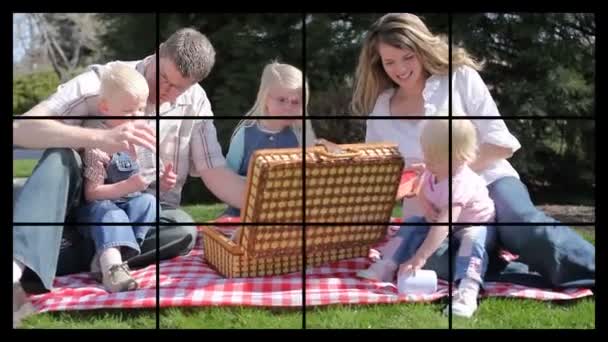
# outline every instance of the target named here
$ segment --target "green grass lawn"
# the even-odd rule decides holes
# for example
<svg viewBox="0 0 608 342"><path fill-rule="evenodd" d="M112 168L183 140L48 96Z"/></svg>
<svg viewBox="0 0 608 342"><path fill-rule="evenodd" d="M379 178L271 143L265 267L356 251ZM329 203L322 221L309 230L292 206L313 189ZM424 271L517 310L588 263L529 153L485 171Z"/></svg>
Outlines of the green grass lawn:
<svg viewBox="0 0 608 342"><path fill-rule="evenodd" d="M185 205L181 208L192 216L195 222L203 222L215 219L226 209L226 204L211 204L207 205L203 204L196 205ZM402 209L401 205L396 205L393 210L392 217L401 217Z"/></svg>
<svg viewBox="0 0 608 342"><path fill-rule="evenodd" d="M472 320L454 319L452 328L472 328L476 329L511 328L517 329L540 328L595 328L595 302L593 298L564 302L544 302L520 299L491 298L481 300L479 310ZM306 311L306 329L347 328L446 329L448 325L447 317L442 315L442 310L447 302L444 300L427 304L359 305L361 306L340 305L310 308ZM242 307L206 307L202 308L167 308L160 311L160 328L177 329L203 328L237 328L298 329L302 327L302 314L295 309L269 309ZM103 328L154 329L156 325L155 310L142 309L140 310L106 310L55 312L41 314L28 317L23 324L23 328ZM205 221L217 217L224 209L224 205L192 205L185 208L197 221ZM580 227L575 229L594 244L596 238L593 229Z"/></svg>
<svg viewBox="0 0 608 342"><path fill-rule="evenodd" d="M558 329L562 328L575 329L595 329L595 301L591 298L584 298L576 301L556 302L543 302L523 299L493 298L480 301L479 309L475 316L470 320L459 318L453 319L453 328L460 329Z"/></svg>
<svg viewBox="0 0 608 342"><path fill-rule="evenodd" d="M13 177L29 177L38 161L36 160L14 160L13 163Z"/></svg>
<svg viewBox="0 0 608 342"><path fill-rule="evenodd" d="M62 329L155 329L156 325L156 314L155 310L145 309L119 310L102 309L102 310L73 311L61 312L51 312L30 316L23 321L22 328Z"/></svg>
<svg viewBox="0 0 608 342"><path fill-rule="evenodd" d="M307 309L306 320L306 325L308 329L382 329L386 328L395 329L448 329L448 317L442 315L441 311L447 302L441 301L430 303L392 304L360 305L339 305L327 307L319 307Z"/></svg>
<svg viewBox="0 0 608 342"><path fill-rule="evenodd" d="M169 308L161 310L159 324L161 329L223 329L227 328L234 329L302 329L302 314L300 310L287 308L275 309L240 307L209 307L207 308Z"/></svg>
<svg viewBox="0 0 608 342"><path fill-rule="evenodd" d="M216 219L228 207L224 204L211 204L207 205L203 204L199 204L195 205L185 205L181 208L188 213L193 218L195 222L204 222Z"/></svg>

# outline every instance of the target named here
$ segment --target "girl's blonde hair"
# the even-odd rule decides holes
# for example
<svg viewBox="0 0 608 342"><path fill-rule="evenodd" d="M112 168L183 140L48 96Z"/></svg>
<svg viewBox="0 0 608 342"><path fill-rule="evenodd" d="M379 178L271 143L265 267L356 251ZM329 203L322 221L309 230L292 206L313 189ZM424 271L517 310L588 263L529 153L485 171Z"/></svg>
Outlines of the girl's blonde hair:
<svg viewBox="0 0 608 342"><path fill-rule="evenodd" d="M356 71L354 92L351 104L351 109L355 114L366 115L372 111L376 100L380 93L386 89L396 85L384 71L378 49L379 42L401 49L407 48L412 50L421 62L425 71L432 75L447 75L449 71L449 46L444 36L434 35L417 15L406 13L392 13L383 16L374 23L366 35L360 54ZM454 68L465 65L479 71L483 64L475 60L462 48L452 48L452 63Z"/></svg>
<svg viewBox="0 0 608 342"><path fill-rule="evenodd" d="M302 89L303 83L305 88L304 107L304 115L306 115L309 95L308 82L304 78L303 73L297 68L291 65L273 61L265 66L263 71L257 96L254 105L244 116L257 117L266 116L266 104L270 89L274 87L279 87L289 89ZM299 119L291 126L301 146L303 141L303 134L306 134L306 142L312 144L316 138L311 124L307 119L305 122L305 129L302 128L302 123ZM248 127L255 124L256 119L244 119L239 122L234 131L231 139L235 137L236 132L242 127Z"/></svg>
<svg viewBox="0 0 608 342"><path fill-rule="evenodd" d="M141 98L147 98L149 94L149 89L145 77L132 67L122 63L111 63L108 67L101 75L100 96L101 99L112 100L110 99L117 98L121 94L128 94L134 97Z"/></svg>
<svg viewBox="0 0 608 342"><path fill-rule="evenodd" d="M424 158L433 161L440 161L450 160L449 155L449 120L445 119L427 120L422 129L420 140ZM470 163L475 160L477 153L477 135L476 128L470 120L466 119L454 119L452 122L452 153L451 160L453 161Z"/></svg>

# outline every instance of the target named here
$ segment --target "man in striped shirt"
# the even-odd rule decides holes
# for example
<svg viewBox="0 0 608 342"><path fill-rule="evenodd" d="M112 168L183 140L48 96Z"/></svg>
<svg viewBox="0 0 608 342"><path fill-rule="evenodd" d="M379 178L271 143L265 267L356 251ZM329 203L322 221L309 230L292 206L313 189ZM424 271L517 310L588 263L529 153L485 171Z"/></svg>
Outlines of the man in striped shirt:
<svg viewBox="0 0 608 342"><path fill-rule="evenodd" d="M156 121L159 125L160 155L164 167L160 172L160 221L174 225L160 227L160 257L164 259L188 253L194 245L197 232L195 226L180 226L179 223L193 223L192 218L179 208L182 189L188 175L200 177L206 186L223 201L240 209L246 182L226 167L213 123L211 106L204 90L198 83L208 76L215 62L215 51L207 38L194 29L180 29L160 45L158 60L154 54L138 61L121 62L133 67L147 79L150 94L145 113L151 120L136 120L108 130L87 127L98 111L100 75L109 64L91 66L88 71L59 86L56 93L23 115L26 119L13 120L13 145L46 150L37 167L25 185L14 205L14 222L48 224L44 227L22 225L13 228L14 251L14 284L18 285L23 271L27 269L36 273L45 288L51 290L54 276L86 270L90 259L82 255L90 251L75 250L83 247L62 243L64 221L81 201L82 194L81 161L78 151L85 148L97 147L109 154L129 150L136 144L156 151ZM141 255L129 261L130 266L135 267L153 263L156 259L156 231L152 230L143 246ZM147 191L155 194L156 184L152 183ZM156 119L157 97L160 109ZM156 75L157 59L160 73ZM71 253L77 253L71 258L65 258ZM157 79L160 91L157 95Z"/></svg>

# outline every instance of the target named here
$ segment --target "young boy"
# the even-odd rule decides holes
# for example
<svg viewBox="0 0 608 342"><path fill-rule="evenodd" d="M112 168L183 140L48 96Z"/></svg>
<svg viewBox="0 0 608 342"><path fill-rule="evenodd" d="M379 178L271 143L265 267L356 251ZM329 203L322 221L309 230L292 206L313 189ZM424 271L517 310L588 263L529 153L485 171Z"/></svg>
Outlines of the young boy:
<svg viewBox="0 0 608 342"><path fill-rule="evenodd" d="M152 195L143 192L155 178L146 177L155 174L155 170L143 168L141 162L144 152L152 153L144 150L115 153L111 156L98 149L87 149L83 152L84 174L84 194L87 203L78 209L77 218L78 222L113 223L124 223L124 225L107 225L82 227L82 232L94 241L97 253L90 268L99 279L99 270L101 274L101 281L108 292L117 292L133 290L138 286L123 258L127 259L140 253L140 248L151 226L145 225L133 226L129 223L153 223L156 219L156 198ZM134 69L123 64L116 63L110 65L101 74L99 110L103 115L114 116L143 116L149 91L145 78ZM127 122L129 118L97 120L86 122L88 126L99 128L112 128Z"/></svg>

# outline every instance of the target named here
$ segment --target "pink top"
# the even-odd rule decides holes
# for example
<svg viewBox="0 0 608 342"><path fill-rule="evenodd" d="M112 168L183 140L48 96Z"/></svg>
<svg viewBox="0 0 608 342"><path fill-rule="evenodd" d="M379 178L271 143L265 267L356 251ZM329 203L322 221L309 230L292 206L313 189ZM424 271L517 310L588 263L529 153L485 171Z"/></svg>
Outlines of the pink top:
<svg viewBox="0 0 608 342"><path fill-rule="evenodd" d="M465 165L453 171L452 184L452 206L462 206L462 210L459 218L452 221L457 222L474 222L485 223L494 220L495 214L495 210L494 203L490 197L484 179L473 171L466 165ZM449 207L449 179L447 178L437 183L436 178L431 172L425 171L422 176L425 183L422 190L427 199L436 207L441 210Z"/></svg>

